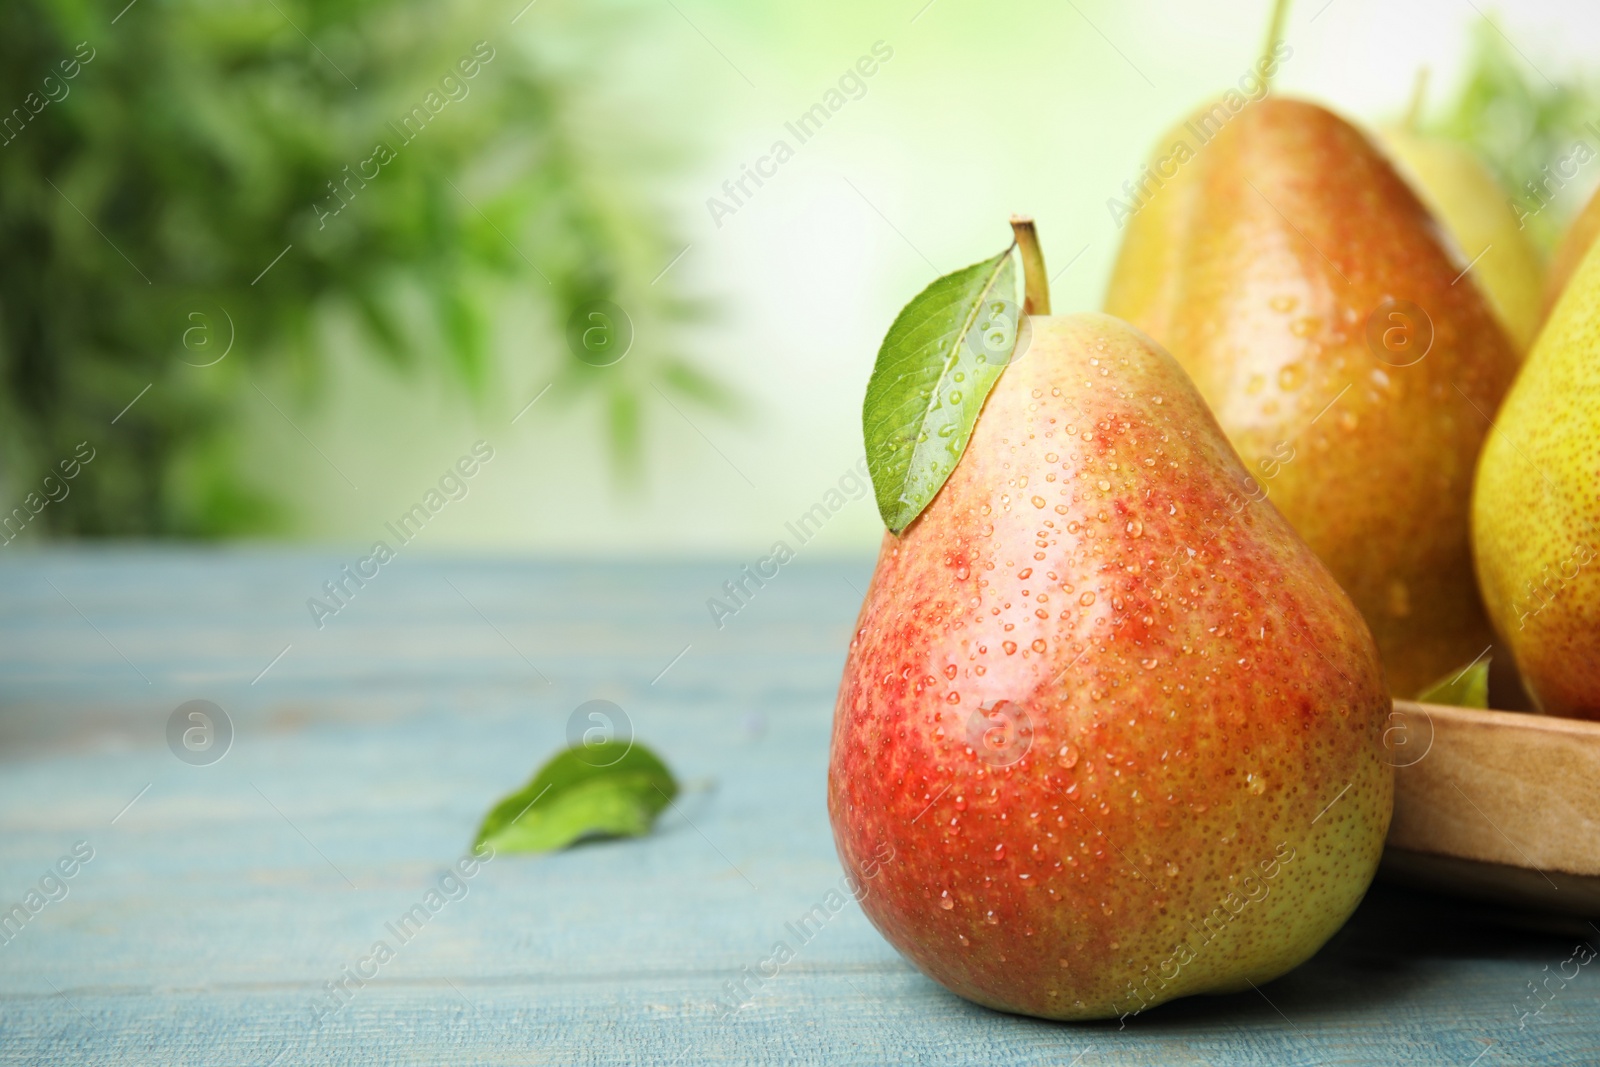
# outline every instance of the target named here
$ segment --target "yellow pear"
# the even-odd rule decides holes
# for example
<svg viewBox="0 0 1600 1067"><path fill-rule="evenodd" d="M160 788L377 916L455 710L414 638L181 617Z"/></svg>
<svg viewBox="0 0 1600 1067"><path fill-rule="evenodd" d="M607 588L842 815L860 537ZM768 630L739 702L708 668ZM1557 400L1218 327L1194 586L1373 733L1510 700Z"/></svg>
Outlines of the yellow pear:
<svg viewBox="0 0 1600 1067"><path fill-rule="evenodd" d="M1591 247L1562 293L1501 410L1479 462L1472 509L1473 550L1484 601L1538 708L1550 714L1600 720L1600 453L1600 249Z"/></svg>
<svg viewBox="0 0 1600 1067"><path fill-rule="evenodd" d="M1479 158L1467 146L1443 137L1420 133L1406 124L1383 127L1379 132L1382 145L1446 232L1463 262L1472 264L1471 275L1520 357L1530 349L1542 319L1544 273L1539 254L1521 227L1507 194Z"/></svg>

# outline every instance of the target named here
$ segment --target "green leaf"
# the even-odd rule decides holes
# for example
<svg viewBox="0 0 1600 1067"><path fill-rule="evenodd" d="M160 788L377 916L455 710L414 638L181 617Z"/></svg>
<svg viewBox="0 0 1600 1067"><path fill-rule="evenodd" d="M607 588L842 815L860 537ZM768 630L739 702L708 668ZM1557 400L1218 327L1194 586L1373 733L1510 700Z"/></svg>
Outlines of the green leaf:
<svg viewBox="0 0 1600 1067"><path fill-rule="evenodd" d="M1488 675L1490 667L1490 659L1480 657L1465 668L1441 679L1425 690L1416 698L1419 702L1443 705L1486 709L1488 705Z"/></svg>
<svg viewBox="0 0 1600 1067"><path fill-rule="evenodd" d="M370 333L374 342L373 351L397 367L408 369L416 352L407 333L385 301L374 283L352 289L351 296L358 314Z"/></svg>
<svg viewBox="0 0 1600 1067"><path fill-rule="evenodd" d="M662 386L709 409L728 416L739 416L745 413L745 400L734 390L677 357L667 357L663 361L659 376Z"/></svg>
<svg viewBox="0 0 1600 1067"><path fill-rule="evenodd" d="M641 472L643 459L641 448L641 414L638 394L625 386L612 389L609 397L607 414L608 434L613 460L623 472L634 478Z"/></svg>
<svg viewBox="0 0 1600 1067"><path fill-rule="evenodd" d="M486 386L488 367L486 327L475 300L466 286L446 290L442 295L440 316L449 350L460 378L474 396L480 395Z"/></svg>
<svg viewBox="0 0 1600 1067"><path fill-rule="evenodd" d="M486 843L500 852L539 852L560 849L587 837L642 836L649 832L656 816L680 790L670 770L653 752L637 742L611 741L592 745L576 745L552 757L525 787L501 799L487 814L474 840L474 847Z"/></svg>
<svg viewBox="0 0 1600 1067"><path fill-rule="evenodd" d="M894 321L880 348L867 389L863 413L866 454L880 513L887 527L897 534L919 515L943 485L964 450L982 405L1015 350L1020 311L1015 299L1016 275L1010 246L999 255L938 279L907 304Z"/></svg>

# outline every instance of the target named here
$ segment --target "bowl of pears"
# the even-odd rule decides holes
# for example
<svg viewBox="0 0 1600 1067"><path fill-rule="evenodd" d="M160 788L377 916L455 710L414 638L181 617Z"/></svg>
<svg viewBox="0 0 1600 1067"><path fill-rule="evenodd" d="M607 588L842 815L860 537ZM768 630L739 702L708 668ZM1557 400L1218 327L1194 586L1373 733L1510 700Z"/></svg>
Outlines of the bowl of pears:
<svg viewBox="0 0 1600 1067"><path fill-rule="evenodd" d="M935 280L899 312L877 352L862 409L866 455L885 535L849 646L834 712L827 799L837 850L867 917L915 966L959 995L1000 1010L1057 1019L1123 1019L1180 996L1249 989L1306 961L1350 916L1376 876L1469 898L1535 922L1600 917L1600 246L1600 198L1579 216L1546 274L1505 195L1471 152L1403 125L1368 132L1322 104L1271 92L1270 77L1287 52L1275 25L1261 59L1234 89L1177 118L1112 211L1122 237L1102 308L1053 311L1041 235L1031 217L1013 216L1011 243L998 254Z"/></svg>

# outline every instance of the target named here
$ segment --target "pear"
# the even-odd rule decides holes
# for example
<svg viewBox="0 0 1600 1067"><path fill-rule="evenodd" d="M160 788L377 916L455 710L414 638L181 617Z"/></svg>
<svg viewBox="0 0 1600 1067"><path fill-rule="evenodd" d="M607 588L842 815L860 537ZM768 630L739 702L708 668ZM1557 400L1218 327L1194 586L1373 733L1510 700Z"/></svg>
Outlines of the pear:
<svg viewBox="0 0 1600 1067"><path fill-rule="evenodd" d="M1566 288L1573 274L1584 259L1600 231L1600 190L1597 190L1580 213L1570 224L1552 259L1545 286L1543 310L1546 316L1552 311L1557 301Z"/></svg>
<svg viewBox="0 0 1600 1067"><path fill-rule="evenodd" d="M1537 708L1549 714L1600 720L1600 451L1600 418L1595 413L1600 383L1600 248L1591 247L1562 293L1497 418L1497 432L1487 441L1478 468L1472 511L1474 554L1484 600Z"/></svg>
<svg viewBox="0 0 1600 1067"><path fill-rule="evenodd" d="M1408 179L1426 207L1441 224L1460 261L1473 263L1472 276L1520 358L1527 352L1544 317L1542 289L1544 273L1539 252L1524 234L1523 222L1503 188L1482 161L1468 146L1454 139L1423 132L1418 128L1430 72L1425 66L1418 71L1411 103L1404 121L1379 127L1379 139L1399 171Z"/></svg>
<svg viewBox="0 0 1600 1067"><path fill-rule="evenodd" d="M1382 127L1379 132L1384 148L1450 238L1459 260L1473 264L1469 277L1475 281L1519 357L1529 350L1543 318L1544 270L1537 250L1526 236L1509 197L1481 160L1466 146L1447 138L1421 133L1409 124Z"/></svg>
<svg viewBox="0 0 1600 1067"><path fill-rule="evenodd" d="M1130 219L1106 298L1106 310L1145 330L1184 366L1267 494L1360 606L1382 654L1391 689L1408 697L1481 653L1492 637L1473 582L1468 517L1473 467L1491 419L1519 361L1478 291L1440 243L1437 223L1372 143L1348 123L1313 103L1269 97L1245 107L1209 135Z"/></svg>
<svg viewBox="0 0 1600 1067"><path fill-rule="evenodd" d="M1247 471L1181 367L1143 333L1108 315L1029 316L1031 343L997 381L947 482L900 535L886 534L849 651L835 711L827 800L838 849L866 916L921 971L963 997L1000 1010L1057 1019L1122 1017L1185 994L1246 990L1305 961L1352 913L1374 874L1391 814L1392 778L1380 737L1390 705L1375 647L1355 605L1272 505L1253 496Z"/></svg>

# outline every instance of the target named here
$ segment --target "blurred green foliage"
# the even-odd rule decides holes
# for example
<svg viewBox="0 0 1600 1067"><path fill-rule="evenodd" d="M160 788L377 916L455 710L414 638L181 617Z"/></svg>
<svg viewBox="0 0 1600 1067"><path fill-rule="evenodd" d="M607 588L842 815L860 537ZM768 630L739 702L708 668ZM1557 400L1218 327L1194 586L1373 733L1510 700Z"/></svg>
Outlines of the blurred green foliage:
<svg viewBox="0 0 1600 1067"><path fill-rule="evenodd" d="M1538 211L1539 201L1527 192L1528 182L1542 183L1546 166L1569 155L1579 139L1600 152L1600 95L1593 86L1574 81L1549 79L1529 62L1496 24L1483 18L1475 26L1467 77L1459 95L1434 128L1471 146L1489 166L1508 193L1532 215L1525 222L1534 244L1548 253L1559 240L1572 214L1579 208L1600 172L1580 173L1557 200L1553 210ZM1585 127L1596 122L1596 131Z"/></svg>
<svg viewBox="0 0 1600 1067"><path fill-rule="evenodd" d="M572 81L518 47L517 4L440 0L142 0L117 13L122 0L13 0L0 6L0 466L5 509L17 505L82 440L97 451L64 498L33 517L31 533L49 535L217 536L270 531L283 517L276 503L239 482L234 426L241 404L263 402L253 373L268 365L289 372L299 395L272 398L289 416L324 383L330 315L361 322L373 353L413 372L433 362L478 399L495 384L491 373L497 311L506 299L531 292L547 313L547 335L515 343L562 354L556 392L593 397L619 471L636 470L645 406L667 394L729 412L734 399L682 356L646 341L703 310L652 277L679 250L658 213L590 158L569 117ZM567 353L562 325L592 300L612 300L630 312L640 342L617 366L595 369ZM399 125L415 106L424 109L409 131ZM373 160L380 143L393 153L381 166Z"/></svg>

